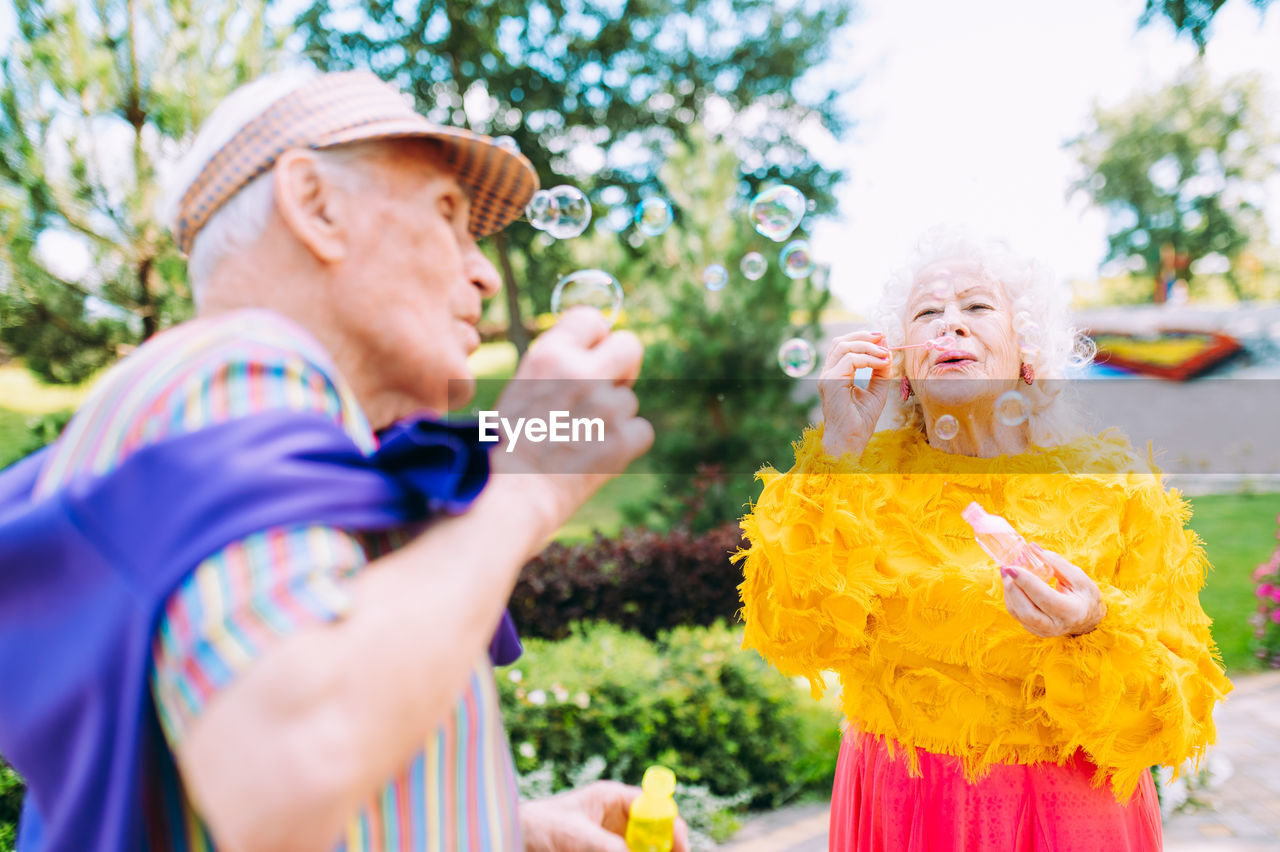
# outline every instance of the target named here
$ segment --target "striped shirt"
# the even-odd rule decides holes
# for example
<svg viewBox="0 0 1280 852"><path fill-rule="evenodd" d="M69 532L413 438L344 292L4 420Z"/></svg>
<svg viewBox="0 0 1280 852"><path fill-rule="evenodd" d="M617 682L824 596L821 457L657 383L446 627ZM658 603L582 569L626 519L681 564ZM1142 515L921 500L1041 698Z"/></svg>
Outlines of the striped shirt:
<svg viewBox="0 0 1280 852"><path fill-rule="evenodd" d="M320 344L304 330L279 315L257 310L192 321L160 334L115 367L96 386L51 452L36 487L37 496L52 493L77 476L108 473L138 448L167 437L271 409L319 413L333 418L366 454L376 450L376 437L355 399ZM413 530L359 536L336 528L311 525L272 529L250 535L209 557L195 569L169 599L152 644L151 686L166 738L175 747L210 700L277 640L304 627L341 618L352 604L345 582L368 563L410 541ZM407 766L351 820L337 850L505 850L522 848L517 816L515 774L487 652L478 658L452 713ZM207 829L185 795L179 778L162 778L148 796L147 833L151 848L197 852L214 848Z"/></svg>

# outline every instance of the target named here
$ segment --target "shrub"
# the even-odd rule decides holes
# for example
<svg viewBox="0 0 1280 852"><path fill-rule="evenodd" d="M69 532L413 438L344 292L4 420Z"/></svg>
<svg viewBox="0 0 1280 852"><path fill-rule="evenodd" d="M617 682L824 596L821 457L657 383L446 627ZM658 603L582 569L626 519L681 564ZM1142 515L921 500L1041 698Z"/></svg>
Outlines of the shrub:
<svg viewBox="0 0 1280 852"><path fill-rule="evenodd" d="M0 852L12 852L16 842L16 828L21 809L24 787L23 781L9 765L0 758Z"/></svg>
<svg viewBox="0 0 1280 852"><path fill-rule="evenodd" d="M573 771L594 758L604 759L603 776L637 784L647 765L658 763L672 768L683 785L704 786L715 796L740 796L753 807L775 807L806 791L830 792L839 745L838 714L833 706L813 703L806 683L803 687L773 670L756 654L741 650L741 630L720 624L707 628L677 628L651 641L608 624L578 625L570 638L556 642L529 640L524 657L510 669L497 672L505 715L518 769L524 774L549 765L555 768L555 789L570 786Z"/></svg>
<svg viewBox="0 0 1280 852"><path fill-rule="evenodd" d="M1255 628L1256 654L1263 664L1275 668L1280 668L1280 546L1278 546L1268 561L1258 566L1253 575L1259 607L1251 620ZM1280 528L1276 538L1280 541ZM1280 525L1280 515L1276 521Z"/></svg>
<svg viewBox="0 0 1280 852"><path fill-rule="evenodd" d="M743 545L736 521L699 535L680 528L666 533L628 529L612 540L599 535L592 541L568 545L553 543L525 566L510 600L511 613L523 636L557 639L568 637L571 623L586 619L603 620L653 639L660 631L682 626L707 626L719 619L733 619L739 608L738 590L742 572L728 561L731 553Z"/></svg>

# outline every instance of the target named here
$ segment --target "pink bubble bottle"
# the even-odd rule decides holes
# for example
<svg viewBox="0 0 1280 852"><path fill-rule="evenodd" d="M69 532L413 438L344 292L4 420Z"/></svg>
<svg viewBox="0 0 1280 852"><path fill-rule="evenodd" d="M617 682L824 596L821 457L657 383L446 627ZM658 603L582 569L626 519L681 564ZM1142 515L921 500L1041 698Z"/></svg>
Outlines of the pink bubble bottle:
<svg viewBox="0 0 1280 852"><path fill-rule="evenodd" d="M962 517L972 526L978 545L1001 566L1017 566L1027 569L1047 583L1055 576L1055 572L1036 551L1003 517L986 512L980 504L972 502L962 512Z"/></svg>

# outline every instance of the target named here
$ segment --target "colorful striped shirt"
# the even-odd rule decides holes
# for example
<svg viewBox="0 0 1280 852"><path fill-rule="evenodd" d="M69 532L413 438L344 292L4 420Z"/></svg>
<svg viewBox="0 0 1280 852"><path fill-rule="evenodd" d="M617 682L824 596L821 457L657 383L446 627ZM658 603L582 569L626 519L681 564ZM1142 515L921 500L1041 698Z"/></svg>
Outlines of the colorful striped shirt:
<svg viewBox="0 0 1280 852"><path fill-rule="evenodd" d="M138 448L170 436L271 409L318 413L334 418L366 454L377 448L376 437L354 397L320 344L301 328L277 314L257 310L192 321L158 335L115 367L96 385L51 452L37 485L37 495L50 494L78 475L107 473ZM345 582L372 560L410 541L413 529L368 536L315 525L272 529L250 535L204 560L170 598L152 644L151 684L163 730L174 747L209 700L279 639L306 626L342 618L352 604ZM487 652L479 656L453 711L403 771L362 808L335 847L341 850L521 850L514 769ZM169 777L148 793L148 837L152 848L197 852L214 848L210 834L186 796L179 778Z"/></svg>

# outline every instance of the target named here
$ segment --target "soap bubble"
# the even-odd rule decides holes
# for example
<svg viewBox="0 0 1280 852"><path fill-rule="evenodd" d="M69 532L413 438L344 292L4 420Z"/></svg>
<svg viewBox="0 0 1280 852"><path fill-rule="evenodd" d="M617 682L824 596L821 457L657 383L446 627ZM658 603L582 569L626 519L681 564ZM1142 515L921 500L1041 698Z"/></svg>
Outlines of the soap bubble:
<svg viewBox="0 0 1280 852"><path fill-rule="evenodd" d="M1019 352L1024 362L1034 361L1040 352L1039 347L1031 343L1024 342L1020 345Z"/></svg>
<svg viewBox="0 0 1280 852"><path fill-rule="evenodd" d="M768 265L766 258L758 252L753 251L744 255L740 263L740 269L743 275L749 280L755 281L760 279L766 273Z"/></svg>
<svg viewBox="0 0 1280 852"><path fill-rule="evenodd" d="M953 286L950 275L932 279L929 285L929 292L931 297L937 300L944 300L953 292Z"/></svg>
<svg viewBox="0 0 1280 852"><path fill-rule="evenodd" d="M513 137L506 135L493 138L493 143L498 147L509 152L518 154L520 151L519 147Z"/></svg>
<svg viewBox="0 0 1280 852"><path fill-rule="evenodd" d="M817 356L813 346L806 340L802 338L793 338L783 342L778 351L778 362L785 373L792 378L800 378L807 375L815 368Z"/></svg>
<svg viewBox="0 0 1280 852"><path fill-rule="evenodd" d="M1025 396L1016 390L1009 390L999 396L995 404L995 410L997 418L1001 423L1007 426L1016 426L1028 420L1028 404Z"/></svg>
<svg viewBox="0 0 1280 852"><path fill-rule="evenodd" d="M561 278L554 288L551 299L552 312L558 318L566 311L577 306L587 306L601 311L612 326L623 305L623 291L619 282L609 273L599 269L585 269L573 272Z"/></svg>
<svg viewBox="0 0 1280 852"><path fill-rule="evenodd" d="M526 208L526 215L531 225L538 230L545 231L554 220L557 214L556 203L548 190L540 190L534 193Z"/></svg>
<svg viewBox="0 0 1280 852"><path fill-rule="evenodd" d="M806 212L806 199L800 191L788 185L777 185L764 190L756 195L749 205L749 216L757 232L776 242L782 242L795 230Z"/></svg>
<svg viewBox="0 0 1280 852"><path fill-rule="evenodd" d="M708 290L713 291L719 291L728 283L728 273L726 269L723 265L717 263L708 265L703 271L702 276L703 283Z"/></svg>
<svg viewBox="0 0 1280 852"><path fill-rule="evenodd" d="M671 206L665 199L658 197L650 197L640 202L635 209L634 220L638 230L647 237L659 236L666 231L673 221L673 212Z"/></svg>
<svg viewBox="0 0 1280 852"><path fill-rule="evenodd" d="M959 429L959 424L957 419L951 415L943 415L936 420L935 425L935 431L938 437L944 440L951 440L957 436Z"/></svg>
<svg viewBox="0 0 1280 852"><path fill-rule="evenodd" d="M815 267L811 252L810 245L807 240L800 239L792 241L785 246L780 254L780 263L786 276L792 279L798 279L805 278L813 272Z"/></svg>
<svg viewBox="0 0 1280 852"><path fill-rule="evenodd" d="M1031 336L1039 332L1039 325L1031 317L1028 313L1020 312L1014 317L1013 326L1016 332L1021 336Z"/></svg>
<svg viewBox="0 0 1280 852"><path fill-rule="evenodd" d="M549 190L554 212L550 221L545 228L546 232L557 239L567 239L577 237L583 233L591 221L592 209L587 197L578 188L568 185L560 185Z"/></svg>

